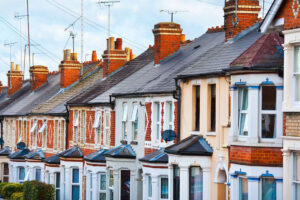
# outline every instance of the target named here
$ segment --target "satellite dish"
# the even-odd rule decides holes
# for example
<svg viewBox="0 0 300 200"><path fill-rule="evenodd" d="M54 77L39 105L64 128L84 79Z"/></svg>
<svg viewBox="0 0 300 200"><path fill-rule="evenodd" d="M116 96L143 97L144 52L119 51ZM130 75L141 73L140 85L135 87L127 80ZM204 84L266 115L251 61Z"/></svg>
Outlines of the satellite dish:
<svg viewBox="0 0 300 200"><path fill-rule="evenodd" d="M17 145L17 149L21 150L25 149L26 145L24 142L19 142Z"/></svg>
<svg viewBox="0 0 300 200"><path fill-rule="evenodd" d="M3 145L4 143L4 142L3 138L0 138L0 145Z"/></svg>
<svg viewBox="0 0 300 200"><path fill-rule="evenodd" d="M167 142L174 141L176 137L176 133L172 130L165 130L164 132L163 130L162 137L165 142Z"/></svg>

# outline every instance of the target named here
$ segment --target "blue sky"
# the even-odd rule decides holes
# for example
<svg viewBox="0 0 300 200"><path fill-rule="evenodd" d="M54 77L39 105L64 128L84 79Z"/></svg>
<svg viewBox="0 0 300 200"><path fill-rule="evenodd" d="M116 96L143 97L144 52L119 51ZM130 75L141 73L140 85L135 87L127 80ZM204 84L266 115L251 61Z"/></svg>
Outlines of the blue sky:
<svg viewBox="0 0 300 200"><path fill-rule="evenodd" d="M209 27L223 25L223 8L224 0L120 0L120 3L114 5L111 10L111 22L112 36L117 37L122 37L124 46L129 46L133 51L137 55L144 51L148 46L153 44L153 38L152 29L155 23L171 20L169 14L158 12L162 9L177 10L183 10L187 11L175 15L175 22L180 23L183 29L183 33L186 34L186 39L193 39L204 33ZM63 31L67 27L79 17L80 11L81 0L29 0L30 14L30 32L33 43L39 45L31 48L32 53L36 53L34 61L35 65L44 65L48 67L50 71L57 70L59 62L62 58L64 47L69 48L73 47L71 39L67 42L69 35L69 31ZM0 7L0 81L7 85L6 73L9 69L9 47L3 45L4 43L13 42L17 42L12 48L12 61L18 64L20 63L20 36L17 34L19 30L19 22L14 17L17 12L20 16L26 14L26 0L0 0ZM89 60L92 50L96 50L99 58L106 46L107 30L107 7L97 5L98 0L84 0L84 13L85 17L84 34L84 49L83 60ZM74 26L74 30L77 34L75 41L75 51L79 53L78 59L81 59L80 50L80 20ZM22 21L22 31L26 39L27 36L27 22L25 17ZM28 59L27 57L25 72L25 78L29 78L28 67ZM266 0L267 8L273 0ZM27 40L23 40L23 50Z"/></svg>

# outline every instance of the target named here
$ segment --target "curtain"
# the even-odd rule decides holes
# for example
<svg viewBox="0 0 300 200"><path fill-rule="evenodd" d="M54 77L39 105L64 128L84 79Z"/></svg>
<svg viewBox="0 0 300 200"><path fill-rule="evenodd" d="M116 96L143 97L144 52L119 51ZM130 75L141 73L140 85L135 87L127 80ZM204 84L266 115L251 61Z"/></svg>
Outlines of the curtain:
<svg viewBox="0 0 300 200"><path fill-rule="evenodd" d="M161 178L161 198L164 199L168 199L168 178Z"/></svg>
<svg viewBox="0 0 300 200"><path fill-rule="evenodd" d="M203 198L203 176L202 171L200 167L191 167L190 170L190 200L202 200Z"/></svg>
<svg viewBox="0 0 300 200"><path fill-rule="evenodd" d="M263 178L262 181L262 200L276 200L276 183L274 178Z"/></svg>

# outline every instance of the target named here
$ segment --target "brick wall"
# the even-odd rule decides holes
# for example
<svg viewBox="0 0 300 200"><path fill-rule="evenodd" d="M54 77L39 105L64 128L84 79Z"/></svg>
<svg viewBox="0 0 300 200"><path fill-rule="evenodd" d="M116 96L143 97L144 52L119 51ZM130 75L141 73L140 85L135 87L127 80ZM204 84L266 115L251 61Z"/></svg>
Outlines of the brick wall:
<svg viewBox="0 0 300 200"><path fill-rule="evenodd" d="M286 30L300 28L300 2L297 0L286 0L282 2L280 9L275 18L278 19L284 17L284 29Z"/></svg>
<svg viewBox="0 0 300 200"><path fill-rule="evenodd" d="M113 146L111 147L115 146L115 133L116 135L115 130L115 111L111 111L111 121L110 126L111 124L110 129L110 146Z"/></svg>
<svg viewBox="0 0 300 200"><path fill-rule="evenodd" d="M284 136L293 136L300 137L300 113L284 113L283 127L284 131Z"/></svg>
<svg viewBox="0 0 300 200"><path fill-rule="evenodd" d="M246 165L259 166L282 166L283 160L281 149L282 148L261 147L257 147L237 146L231 146L229 150L229 157L230 163L242 164Z"/></svg>
<svg viewBox="0 0 300 200"><path fill-rule="evenodd" d="M177 127L178 125L177 120L178 122L178 104L176 101L174 104L175 109L174 107L174 130L176 134L176 136L178 132L176 131L178 131ZM174 143L177 143L177 137L176 137L174 141Z"/></svg>
<svg viewBox="0 0 300 200"><path fill-rule="evenodd" d="M145 121L147 123L145 123L146 132L145 141L151 141L151 131L152 131L151 129L152 121L151 117L152 113L152 103L147 103L145 104L146 108ZM147 125L148 123L148 127Z"/></svg>
<svg viewBox="0 0 300 200"><path fill-rule="evenodd" d="M159 149L148 148L143 149L145 150L145 156L154 152L158 150Z"/></svg>
<svg viewBox="0 0 300 200"><path fill-rule="evenodd" d="M8 96L10 96L16 92L20 89L22 88L23 79L23 75L22 71L9 71L7 75L8 79Z"/></svg>
<svg viewBox="0 0 300 200"><path fill-rule="evenodd" d="M32 66L31 68L30 66L31 80L32 86L32 90L35 90L39 88L44 84L47 82L47 76L49 71L47 67L43 66Z"/></svg>

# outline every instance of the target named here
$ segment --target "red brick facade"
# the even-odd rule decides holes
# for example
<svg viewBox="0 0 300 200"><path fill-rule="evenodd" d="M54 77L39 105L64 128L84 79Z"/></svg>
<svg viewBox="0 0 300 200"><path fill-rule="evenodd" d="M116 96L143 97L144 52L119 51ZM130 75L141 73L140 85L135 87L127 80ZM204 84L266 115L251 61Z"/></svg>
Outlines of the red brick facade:
<svg viewBox="0 0 300 200"><path fill-rule="evenodd" d="M155 25L153 31L155 41L154 48L154 62L155 64L159 64L161 60L162 60L175 52L180 48L181 40L182 30L179 24L169 22L167 23L160 23Z"/></svg>
<svg viewBox="0 0 300 200"><path fill-rule="evenodd" d="M30 67L31 80L32 84L32 90L35 90L39 88L47 82L47 76L49 72L48 68L44 66L34 66Z"/></svg>
<svg viewBox="0 0 300 200"><path fill-rule="evenodd" d="M146 128L145 126L146 130L145 141L151 141L151 134L152 130L151 129L152 121L151 117L152 113L152 103L147 103L145 104L146 108L145 121L146 123L145 124Z"/></svg>
<svg viewBox="0 0 300 200"><path fill-rule="evenodd" d="M224 21L224 25L226 33L225 38L226 41L233 38L243 31L249 28L258 22L258 15L260 10L259 1L260 0L237 0L237 8L235 5L236 0L230 0L225 3L224 14L225 14ZM237 17L236 14L236 8L237 10Z"/></svg>
<svg viewBox="0 0 300 200"><path fill-rule="evenodd" d="M18 65L16 65L16 69L14 68L14 64L12 61L11 66L11 70L7 72L8 82L8 96L10 96L16 92L20 89L22 88L23 78L23 72L21 71L20 70Z"/></svg>
<svg viewBox="0 0 300 200"><path fill-rule="evenodd" d="M300 4L299 1L295 0L284 0L281 5L281 6L278 13L277 11L277 16L275 17L276 19L283 18L284 18L284 29L286 30L300 28L300 10L297 10L300 8Z"/></svg>
<svg viewBox="0 0 300 200"><path fill-rule="evenodd" d="M116 127L115 119L116 115L115 117L115 111L111 111L111 115L110 130L110 146L115 146L115 140L116 136L115 125Z"/></svg>
<svg viewBox="0 0 300 200"><path fill-rule="evenodd" d="M283 159L282 155L281 148L263 147L259 147L239 146L231 146L230 149L229 157L230 163L241 164L245 165L258 166L277 166L281 167L283 163Z"/></svg>

